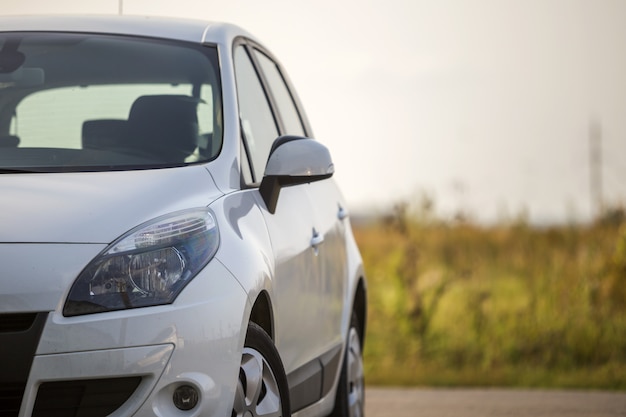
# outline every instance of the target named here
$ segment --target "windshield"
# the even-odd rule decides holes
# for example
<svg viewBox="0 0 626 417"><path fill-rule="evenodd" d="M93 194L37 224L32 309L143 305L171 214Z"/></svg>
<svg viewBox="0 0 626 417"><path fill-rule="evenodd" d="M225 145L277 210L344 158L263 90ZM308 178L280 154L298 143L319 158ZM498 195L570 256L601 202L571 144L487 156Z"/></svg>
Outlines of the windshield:
<svg viewBox="0 0 626 417"><path fill-rule="evenodd" d="M44 33L0 33L0 172L30 171L39 172L118 170L168 167L208 161L216 157L221 148L222 136L221 104L217 52L214 47L161 40L115 36Z"/></svg>

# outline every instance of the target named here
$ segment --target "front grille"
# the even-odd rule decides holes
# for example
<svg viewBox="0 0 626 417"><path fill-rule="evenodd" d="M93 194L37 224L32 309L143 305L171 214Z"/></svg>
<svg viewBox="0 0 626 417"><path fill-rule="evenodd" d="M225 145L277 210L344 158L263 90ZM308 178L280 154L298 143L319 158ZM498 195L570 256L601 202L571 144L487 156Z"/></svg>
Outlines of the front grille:
<svg viewBox="0 0 626 417"><path fill-rule="evenodd" d="M0 314L0 417L17 417L35 352L48 315L47 311L41 313L20 313Z"/></svg>
<svg viewBox="0 0 626 417"><path fill-rule="evenodd" d="M41 384L38 391L32 417L103 417L109 415L125 403L139 385L142 377L126 377L122 378L48 382Z"/></svg>
<svg viewBox="0 0 626 417"><path fill-rule="evenodd" d="M0 333L20 332L28 330L32 325L37 315L36 313L15 313L13 314L4 314L0 315Z"/></svg>
<svg viewBox="0 0 626 417"><path fill-rule="evenodd" d="M25 388L24 384L10 384L6 383L4 384L0 384L0 417L16 417L18 416L23 393Z"/></svg>

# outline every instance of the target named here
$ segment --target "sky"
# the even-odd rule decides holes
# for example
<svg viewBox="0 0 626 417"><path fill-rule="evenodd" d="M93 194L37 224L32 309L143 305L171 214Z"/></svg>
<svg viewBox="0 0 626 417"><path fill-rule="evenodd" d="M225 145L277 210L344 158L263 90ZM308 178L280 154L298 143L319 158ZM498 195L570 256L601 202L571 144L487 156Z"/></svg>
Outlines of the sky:
<svg viewBox="0 0 626 417"><path fill-rule="evenodd" d="M182 17L236 23L251 32L276 55L286 69L304 105L316 138L330 148L336 168L335 176L353 212L378 214L403 201L417 206L424 196L434 201L436 212L445 217L459 213L481 222L510 221L522 216L535 223L586 221L598 211L594 196L600 195L606 207L626 203L626 24L626 0L315 0L232 0L220 2L208 0L123 0L122 14ZM1 0L0 14L119 14L120 0ZM600 139L601 163L590 163L590 132L592 125ZM592 166L601 171L599 186L591 187Z"/></svg>

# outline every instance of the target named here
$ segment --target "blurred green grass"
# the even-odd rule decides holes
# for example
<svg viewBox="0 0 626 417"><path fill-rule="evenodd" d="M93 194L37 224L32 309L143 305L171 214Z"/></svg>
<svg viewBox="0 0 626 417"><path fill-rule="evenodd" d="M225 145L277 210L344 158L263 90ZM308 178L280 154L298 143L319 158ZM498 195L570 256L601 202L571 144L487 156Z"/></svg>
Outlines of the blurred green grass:
<svg viewBox="0 0 626 417"><path fill-rule="evenodd" d="M479 386L518 386L529 387L626 389L626 224L623 210L619 209L591 224L544 227L533 227L522 219L495 226L482 226L463 220L446 222L423 216L413 216L401 209L387 218L354 226L355 236L361 250L368 278L368 327L364 353L367 383L374 385Z"/></svg>

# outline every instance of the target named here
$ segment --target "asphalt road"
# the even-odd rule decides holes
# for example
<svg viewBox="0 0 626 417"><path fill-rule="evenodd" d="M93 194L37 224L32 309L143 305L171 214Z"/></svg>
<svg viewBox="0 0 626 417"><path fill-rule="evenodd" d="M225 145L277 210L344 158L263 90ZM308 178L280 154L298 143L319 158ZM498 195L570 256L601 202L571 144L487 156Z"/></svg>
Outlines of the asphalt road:
<svg viewBox="0 0 626 417"><path fill-rule="evenodd" d="M626 416L626 393L616 392L590 391L511 390L507 389L437 389L370 388L366 389L366 417L507 417L603 417Z"/></svg>

